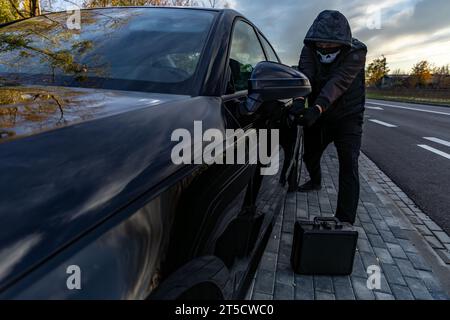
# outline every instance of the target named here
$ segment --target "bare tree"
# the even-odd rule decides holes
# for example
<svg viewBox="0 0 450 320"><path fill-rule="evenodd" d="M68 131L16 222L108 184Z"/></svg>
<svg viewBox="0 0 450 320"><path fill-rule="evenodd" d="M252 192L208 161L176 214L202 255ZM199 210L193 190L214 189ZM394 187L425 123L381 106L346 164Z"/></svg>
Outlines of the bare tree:
<svg viewBox="0 0 450 320"><path fill-rule="evenodd" d="M391 75L398 76L402 75L406 75L407 73L399 68L398 68L394 70L389 74Z"/></svg>
<svg viewBox="0 0 450 320"><path fill-rule="evenodd" d="M208 1L203 1L203 6L207 7L216 8L222 7L225 8L229 8L230 6L230 5L227 1L221 0L206 0Z"/></svg>
<svg viewBox="0 0 450 320"><path fill-rule="evenodd" d="M450 82L450 65L443 65L445 66L438 67L434 67L432 70L433 77L432 83L433 81L433 86L440 89L449 88Z"/></svg>
<svg viewBox="0 0 450 320"><path fill-rule="evenodd" d="M38 0L29 0L29 4L30 8L29 7L30 12L30 16L35 17L33 16L37 16L41 14L41 10L40 1Z"/></svg>
<svg viewBox="0 0 450 320"><path fill-rule="evenodd" d="M17 15L23 18L33 17L37 16L41 14L41 10L40 1L38 0L23 0L19 1L9 0L9 3Z"/></svg>

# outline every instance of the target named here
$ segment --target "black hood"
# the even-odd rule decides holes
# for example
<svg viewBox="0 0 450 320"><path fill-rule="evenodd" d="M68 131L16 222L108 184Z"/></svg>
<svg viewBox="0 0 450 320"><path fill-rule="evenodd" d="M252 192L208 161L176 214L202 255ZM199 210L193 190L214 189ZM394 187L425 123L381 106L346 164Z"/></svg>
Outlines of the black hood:
<svg viewBox="0 0 450 320"><path fill-rule="evenodd" d="M342 44L349 47L352 47L352 34L350 26L346 17L338 11L330 10L325 10L320 13L313 23L306 36L304 42L306 46L310 46L315 42L330 42Z"/></svg>

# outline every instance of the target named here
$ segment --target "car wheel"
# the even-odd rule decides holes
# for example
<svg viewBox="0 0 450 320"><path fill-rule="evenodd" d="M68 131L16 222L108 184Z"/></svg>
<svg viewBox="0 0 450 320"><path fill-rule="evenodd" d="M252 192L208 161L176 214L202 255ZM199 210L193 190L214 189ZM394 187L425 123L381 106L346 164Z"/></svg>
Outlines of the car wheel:
<svg viewBox="0 0 450 320"><path fill-rule="evenodd" d="M153 300L219 300L230 299L232 294L232 284L228 270L224 263L219 258L212 256L209 256L196 259L190 262L168 277L149 298Z"/></svg>

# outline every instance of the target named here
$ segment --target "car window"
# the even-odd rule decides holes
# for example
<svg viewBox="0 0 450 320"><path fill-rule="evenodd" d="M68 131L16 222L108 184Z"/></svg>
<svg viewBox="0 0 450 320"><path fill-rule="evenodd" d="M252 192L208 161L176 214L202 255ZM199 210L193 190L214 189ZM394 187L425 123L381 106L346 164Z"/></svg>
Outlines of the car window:
<svg viewBox="0 0 450 320"><path fill-rule="evenodd" d="M266 60L263 50L253 27L244 21L237 21L233 32L230 55L230 66L232 73L234 83L235 91L248 90L248 80L256 64Z"/></svg>
<svg viewBox="0 0 450 320"><path fill-rule="evenodd" d="M3 81L32 84L43 84L65 86L90 87L163 93L190 94L194 83L193 79L210 29L216 14L214 12L186 9L182 10L165 8L140 8L116 9L82 10L80 29L69 29L66 25L69 18L69 13L62 12L29 19L0 28L0 87Z"/></svg>
<svg viewBox="0 0 450 320"><path fill-rule="evenodd" d="M266 39L262 36L260 36L260 38L266 53L268 55L267 57L268 61L277 62L279 62L278 58L275 52L272 47Z"/></svg>

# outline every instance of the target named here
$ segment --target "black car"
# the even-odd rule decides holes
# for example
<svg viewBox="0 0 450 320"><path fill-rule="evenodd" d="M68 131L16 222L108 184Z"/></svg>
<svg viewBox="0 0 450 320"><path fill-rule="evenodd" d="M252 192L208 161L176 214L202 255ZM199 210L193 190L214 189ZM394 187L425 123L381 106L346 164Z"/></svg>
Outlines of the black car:
<svg viewBox="0 0 450 320"><path fill-rule="evenodd" d="M225 134L227 129L285 128L285 115L294 98L309 93L309 82L301 73L281 64L272 46L253 24L234 10L130 7L82 10L80 25L74 28L71 13L54 13L3 25L0 32L0 299L222 299L242 297L261 254L286 190L274 179L266 179L260 174L261 164L174 164L170 154L177 143L170 138L175 129L184 128L194 134L194 121L202 121L203 130L217 129Z"/></svg>

